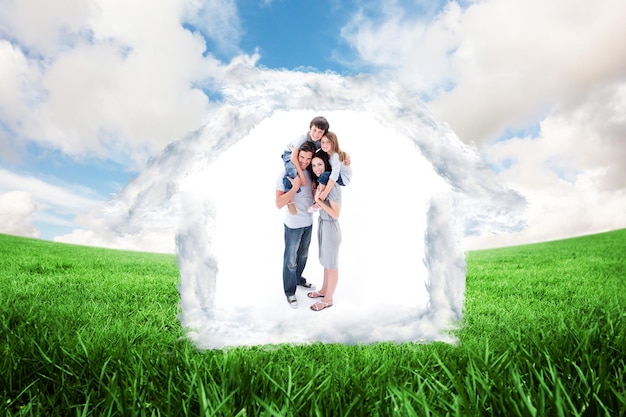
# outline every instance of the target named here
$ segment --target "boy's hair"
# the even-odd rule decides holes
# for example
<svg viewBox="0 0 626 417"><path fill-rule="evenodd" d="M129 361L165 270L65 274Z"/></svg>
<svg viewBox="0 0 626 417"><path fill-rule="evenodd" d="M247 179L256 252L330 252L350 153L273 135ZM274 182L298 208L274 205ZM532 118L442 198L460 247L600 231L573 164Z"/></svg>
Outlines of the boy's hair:
<svg viewBox="0 0 626 417"><path fill-rule="evenodd" d="M335 152L339 155L339 159L340 161L344 161L346 154L345 152L340 149L337 136L334 132L328 131L324 136L331 142L332 146L333 152Z"/></svg>
<svg viewBox="0 0 626 417"><path fill-rule="evenodd" d="M300 146L299 151L312 152L310 153L315 154L316 148L315 150L315 146L312 142L308 141L306 141Z"/></svg>
<svg viewBox="0 0 626 417"><path fill-rule="evenodd" d="M320 129L324 131L325 135L328 131L329 127L329 123L325 117L321 116L317 116L319 117L316 117L311 120L309 128L313 126L315 126Z"/></svg>

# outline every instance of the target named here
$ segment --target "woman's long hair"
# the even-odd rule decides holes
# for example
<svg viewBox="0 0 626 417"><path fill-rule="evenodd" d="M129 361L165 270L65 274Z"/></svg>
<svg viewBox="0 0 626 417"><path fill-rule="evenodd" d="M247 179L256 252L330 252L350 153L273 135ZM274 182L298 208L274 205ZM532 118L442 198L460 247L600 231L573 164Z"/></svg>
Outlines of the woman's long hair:
<svg viewBox="0 0 626 417"><path fill-rule="evenodd" d="M317 181L319 177L313 172L312 165L313 159L318 158L320 158L324 163L324 172L330 172L331 168L328 154L325 152L320 148L315 151L311 163L307 168L310 174L311 174L311 178L315 181Z"/></svg>

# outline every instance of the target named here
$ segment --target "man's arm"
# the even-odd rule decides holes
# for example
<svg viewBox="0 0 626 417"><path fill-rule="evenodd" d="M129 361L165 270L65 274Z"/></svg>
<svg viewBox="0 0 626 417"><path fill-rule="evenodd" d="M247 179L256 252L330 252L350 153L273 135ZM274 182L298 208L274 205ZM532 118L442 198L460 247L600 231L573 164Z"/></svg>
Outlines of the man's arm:
<svg viewBox="0 0 626 417"><path fill-rule="evenodd" d="M299 178L294 179L288 178L292 184L292 188L287 192L279 190L276 190L276 205L278 209L280 209L293 200L294 195L296 194L301 185L301 182Z"/></svg>

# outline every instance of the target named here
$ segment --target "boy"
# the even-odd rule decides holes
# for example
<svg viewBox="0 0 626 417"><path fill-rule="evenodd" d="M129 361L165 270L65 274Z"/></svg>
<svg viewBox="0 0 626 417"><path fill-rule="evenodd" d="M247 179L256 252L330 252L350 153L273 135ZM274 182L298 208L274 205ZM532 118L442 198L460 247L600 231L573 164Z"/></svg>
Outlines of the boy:
<svg viewBox="0 0 626 417"><path fill-rule="evenodd" d="M303 172L298 162L298 152L293 152L294 150L298 150L304 142L309 141L315 145L315 150L319 149L321 145L320 142L322 137L328 132L329 127L329 123L323 116L318 116L311 120L308 132L293 142L288 144L282 156L283 162L285 163L286 175L283 181L284 186L286 190L291 189L291 182L287 177L294 179L299 175L302 186L306 185L306 179Z"/></svg>

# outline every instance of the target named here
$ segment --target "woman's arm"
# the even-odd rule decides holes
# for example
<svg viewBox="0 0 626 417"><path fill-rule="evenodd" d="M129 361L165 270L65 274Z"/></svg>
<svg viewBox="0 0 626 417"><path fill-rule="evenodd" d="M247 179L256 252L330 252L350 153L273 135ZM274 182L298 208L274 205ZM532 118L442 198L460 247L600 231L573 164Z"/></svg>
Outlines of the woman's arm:
<svg viewBox="0 0 626 417"><path fill-rule="evenodd" d="M325 200L330 192L334 186L339 177L340 173L341 165L338 154L334 153L330 158L329 161L331 168L330 176L325 189L321 195L321 199Z"/></svg>
<svg viewBox="0 0 626 417"><path fill-rule="evenodd" d="M326 204L324 200L320 198L322 193L320 189L318 189L315 194L315 200L322 209L329 214L332 218L337 219L339 218L341 205L339 202L330 200L330 204Z"/></svg>
<svg viewBox="0 0 626 417"><path fill-rule="evenodd" d="M323 191L320 196L321 201L322 200L325 200L335 184L335 181L331 179L329 179Z"/></svg>

